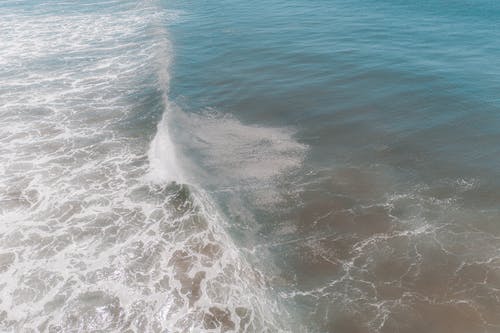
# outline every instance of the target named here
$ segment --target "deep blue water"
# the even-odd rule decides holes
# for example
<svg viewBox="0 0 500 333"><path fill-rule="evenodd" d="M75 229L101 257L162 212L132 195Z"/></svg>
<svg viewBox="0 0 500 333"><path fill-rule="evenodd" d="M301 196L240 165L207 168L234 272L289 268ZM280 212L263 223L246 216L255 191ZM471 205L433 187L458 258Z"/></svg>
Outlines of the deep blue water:
<svg viewBox="0 0 500 333"><path fill-rule="evenodd" d="M416 3L396 1L282 1L267 3L210 2L173 4L186 11L184 22L171 29L176 46L175 80L172 95L187 97L192 108L214 107L235 114L249 121L264 120L274 124L297 125L306 137L318 136L320 141L332 140L332 128L341 121L354 127L342 139L363 141L349 148L350 153L365 149L368 144L407 145L406 153L411 154L412 145L430 155L429 160L446 156L444 163L488 169L494 173L498 164L495 135L498 122L498 95L499 81L498 6L495 1L465 2L420 1Z"/></svg>
<svg viewBox="0 0 500 333"><path fill-rule="evenodd" d="M500 333L500 3L496 1L297 0L25 1L5 0L0 8L0 217L0 331L51 331L223 332L448 333Z"/></svg>

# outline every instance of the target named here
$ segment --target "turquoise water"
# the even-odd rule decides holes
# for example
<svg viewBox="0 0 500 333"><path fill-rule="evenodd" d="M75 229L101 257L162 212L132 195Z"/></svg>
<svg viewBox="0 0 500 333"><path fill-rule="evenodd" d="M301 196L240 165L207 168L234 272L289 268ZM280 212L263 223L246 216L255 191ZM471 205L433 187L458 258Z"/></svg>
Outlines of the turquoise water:
<svg viewBox="0 0 500 333"><path fill-rule="evenodd" d="M500 333L500 183L499 179L500 101L500 4L494 1L392 1L388 0L196 1L5 1L0 4L0 257L0 331L13 332L230 332L269 332Z"/></svg>

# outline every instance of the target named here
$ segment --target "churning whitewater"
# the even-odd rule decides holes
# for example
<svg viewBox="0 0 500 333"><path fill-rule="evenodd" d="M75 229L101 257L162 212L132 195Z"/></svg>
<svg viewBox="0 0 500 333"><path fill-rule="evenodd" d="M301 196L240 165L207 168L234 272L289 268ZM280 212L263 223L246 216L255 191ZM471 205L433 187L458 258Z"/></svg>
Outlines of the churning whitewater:
<svg viewBox="0 0 500 333"><path fill-rule="evenodd" d="M500 1L489 0L421 1L381 0L205 0L1 0L0 9L0 332L121 332L500 333L500 61Z"/></svg>
<svg viewBox="0 0 500 333"><path fill-rule="evenodd" d="M243 256L223 229L223 219L209 197L193 185L187 186L168 131L170 114L176 109L168 99L169 73L172 52L166 27L183 13L166 11L153 1L113 1L94 3L86 1L52 1L20 5L15 1L4 1L0 6L0 111L2 119L0 131L0 221L0 332L27 332L35 331L66 332L110 331L163 332L238 331L245 332L286 330L277 318L283 315L279 305L268 296L265 279Z"/></svg>

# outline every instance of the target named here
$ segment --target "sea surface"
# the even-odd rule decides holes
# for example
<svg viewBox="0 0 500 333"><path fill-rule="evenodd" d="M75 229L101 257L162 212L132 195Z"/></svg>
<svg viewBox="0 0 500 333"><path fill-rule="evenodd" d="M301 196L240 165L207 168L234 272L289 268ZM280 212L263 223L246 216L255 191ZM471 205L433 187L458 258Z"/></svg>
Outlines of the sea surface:
<svg viewBox="0 0 500 333"><path fill-rule="evenodd" d="M0 5L0 332L255 332L340 333L500 333L500 2L493 0L216 0L1 0Z"/></svg>

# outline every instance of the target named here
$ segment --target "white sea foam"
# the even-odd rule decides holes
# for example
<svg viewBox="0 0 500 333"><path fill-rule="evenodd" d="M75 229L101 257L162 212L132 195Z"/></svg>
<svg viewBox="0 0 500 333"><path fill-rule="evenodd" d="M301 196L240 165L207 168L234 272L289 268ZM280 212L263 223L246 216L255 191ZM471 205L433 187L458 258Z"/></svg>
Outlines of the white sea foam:
<svg viewBox="0 0 500 333"><path fill-rule="evenodd" d="M158 125L157 132L151 143L148 155L150 166L150 174L148 175L148 179L153 182L161 182L159 183L171 182L186 183L186 181L182 171L179 165L177 154L175 147L170 136L169 123L170 103L166 100L166 110L163 115L161 120Z"/></svg>
<svg viewBox="0 0 500 333"><path fill-rule="evenodd" d="M172 51L163 27L178 15L160 9L155 2L66 3L53 1L31 8L18 9L14 5L0 13L0 118L0 295L0 331L148 331L280 331L276 316L281 310L267 296L263 276L247 263L221 225L221 217L204 193L178 185L169 185L169 181L183 182L183 176L169 132L168 73ZM156 128L155 118L163 109L167 110Z"/></svg>

